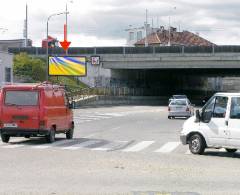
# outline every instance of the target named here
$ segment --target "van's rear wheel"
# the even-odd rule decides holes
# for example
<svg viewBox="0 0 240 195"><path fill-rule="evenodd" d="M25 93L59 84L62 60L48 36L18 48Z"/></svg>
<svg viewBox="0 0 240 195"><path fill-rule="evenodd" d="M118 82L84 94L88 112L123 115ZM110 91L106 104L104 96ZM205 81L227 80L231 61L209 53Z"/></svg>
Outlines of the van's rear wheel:
<svg viewBox="0 0 240 195"><path fill-rule="evenodd" d="M66 139L72 139L73 138L74 130L74 126L72 126L71 129L69 129L66 133Z"/></svg>
<svg viewBox="0 0 240 195"><path fill-rule="evenodd" d="M200 135L198 134L194 134L190 137L189 142L189 151L190 149L191 153L196 154L203 154L206 146L204 138Z"/></svg>
<svg viewBox="0 0 240 195"><path fill-rule="evenodd" d="M55 131L53 128L52 131L51 129L49 133L46 137L46 139L48 143L53 143L55 140Z"/></svg>
<svg viewBox="0 0 240 195"><path fill-rule="evenodd" d="M236 149L235 149L225 148L226 151L230 153L234 153L238 150Z"/></svg>
<svg viewBox="0 0 240 195"><path fill-rule="evenodd" d="M7 143L9 142L10 138L10 136L9 135L1 134L1 136L2 142Z"/></svg>

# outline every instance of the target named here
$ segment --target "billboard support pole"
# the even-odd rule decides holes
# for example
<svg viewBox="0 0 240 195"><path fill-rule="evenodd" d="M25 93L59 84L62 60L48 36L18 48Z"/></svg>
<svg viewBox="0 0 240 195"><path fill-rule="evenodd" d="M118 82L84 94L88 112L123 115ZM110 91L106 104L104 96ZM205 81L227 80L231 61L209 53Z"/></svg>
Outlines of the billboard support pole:
<svg viewBox="0 0 240 195"><path fill-rule="evenodd" d="M46 43L47 41L46 50L46 81L48 81L48 65L49 67L48 62L48 54L49 56L48 51L48 46L49 48L48 41L48 25L49 19L48 17L47 24L47 32Z"/></svg>
<svg viewBox="0 0 240 195"><path fill-rule="evenodd" d="M46 81L48 81L48 62L49 64L48 60L49 52L48 37L48 28L49 24L48 26L49 20L52 18L50 17L61 15L66 13L64 12L59 12L61 13L56 13L49 16L48 15L47 22L47 31L46 35L47 33L46 42L47 42L46 49Z"/></svg>

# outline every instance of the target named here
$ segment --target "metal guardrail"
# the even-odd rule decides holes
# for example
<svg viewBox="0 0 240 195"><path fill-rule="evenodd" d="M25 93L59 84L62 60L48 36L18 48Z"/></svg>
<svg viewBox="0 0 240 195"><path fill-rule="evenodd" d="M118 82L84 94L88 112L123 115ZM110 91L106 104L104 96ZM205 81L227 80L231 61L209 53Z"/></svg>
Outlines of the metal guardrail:
<svg viewBox="0 0 240 195"><path fill-rule="evenodd" d="M163 96L170 97L172 94L173 96L172 91L164 89L158 88L153 88L149 89L143 88L138 88L118 87L108 87L104 88L86 88L69 91L69 96L74 100L82 100L87 99L91 97L98 96L117 96L115 97L124 96ZM189 95L189 98L193 98L200 97L202 99L207 96L211 97L214 92L210 91L192 90L189 90L191 89L179 92L180 94L184 94Z"/></svg>
<svg viewBox="0 0 240 195"><path fill-rule="evenodd" d="M229 53L240 53L240 46L236 45L232 45L230 46L226 45L218 46L215 45L211 46L175 46L143 47L73 47L69 48L68 53L70 55L90 55L113 54L124 54L122 55L131 54L146 54L169 53L224 53L222 52ZM31 55L46 55L46 50L45 48L37 47L17 48L15 47L7 49L9 52L15 54L22 53L20 52L25 52ZM60 47L58 48L50 48L49 51L49 55L64 55L65 51L61 48Z"/></svg>

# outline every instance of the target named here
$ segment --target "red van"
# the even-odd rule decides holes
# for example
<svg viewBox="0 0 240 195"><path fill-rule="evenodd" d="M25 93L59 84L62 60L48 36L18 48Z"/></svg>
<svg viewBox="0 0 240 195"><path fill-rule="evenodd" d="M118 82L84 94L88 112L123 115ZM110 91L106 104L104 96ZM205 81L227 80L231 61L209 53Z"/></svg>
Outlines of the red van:
<svg viewBox="0 0 240 195"><path fill-rule="evenodd" d="M1 90L0 97L0 126L1 138L3 142L7 143L11 137L25 137L27 138L39 136L45 136L47 141L47 142L51 143L55 141L55 134L60 133L65 133L67 139L72 139L73 137L74 126L73 115L71 108L72 107L65 92L64 87L45 82L40 84L18 85L8 85L4 86Z"/></svg>

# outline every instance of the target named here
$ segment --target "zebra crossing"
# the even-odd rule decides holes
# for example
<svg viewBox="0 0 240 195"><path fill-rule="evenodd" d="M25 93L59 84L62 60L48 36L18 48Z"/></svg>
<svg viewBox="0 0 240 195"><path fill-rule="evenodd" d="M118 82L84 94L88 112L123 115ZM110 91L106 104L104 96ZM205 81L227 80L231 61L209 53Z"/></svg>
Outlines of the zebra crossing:
<svg viewBox="0 0 240 195"><path fill-rule="evenodd" d="M180 142L169 142L165 144L162 144L156 141L118 141L120 140L115 141L111 141L98 139L84 138L78 138L70 140L64 139L59 139L51 144L45 143L41 143L41 138L31 139L27 140L23 138L14 138L8 143L0 143L0 149L11 149L26 148L42 150L47 149L73 150L71 151L77 150L86 149L94 151L118 151L126 153L146 152L169 153L173 152L179 145L180 147ZM148 149L153 146L159 148L152 151Z"/></svg>
<svg viewBox="0 0 240 195"><path fill-rule="evenodd" d="M30 149L35 150L56 149L64 151L78 151L84 150L108 152L136 153L140 152L144 153L167 154L179 154L190 155L191 153L187 146L183 146L180 142L172 141L164 143L157 141L134 141L136 140L128 141L119 141L121 140L111 141L98 139L84 138L78 138L71 140L63 139L59 139L55 142L51 144L44 143L43 139L35 139L31 140L31 139L27 140L23 138L14 138L8 143L0 143L0 150L13 149ZM225 152L225 149L219 149L218 152Z"/></svg>
<svg viewBox="0 0 240 195"><path fill-rule="evenodd" d="M159 109L145 110L135 110L131 111L117 112L101 113L103 112L92 112L80 113L76 113L74 116L74 120L76 124L80 124L93 121L97 121L102 120L109 119L113 118L126 116L131 115L149 112L161 112L163 111L162 107L161 109L157 108Z"/></svg>
<svg viewBox="0 0 240 195"><path fill-rule="evenodd" d="M86 122L97 121L106 119L110 119L116 117L120 117L125 115L127 114L121 113L102 113L94 112L96 113L91 113L79 114L75 116L74 115L74 120L76 124L81 124Z"/></svg>

